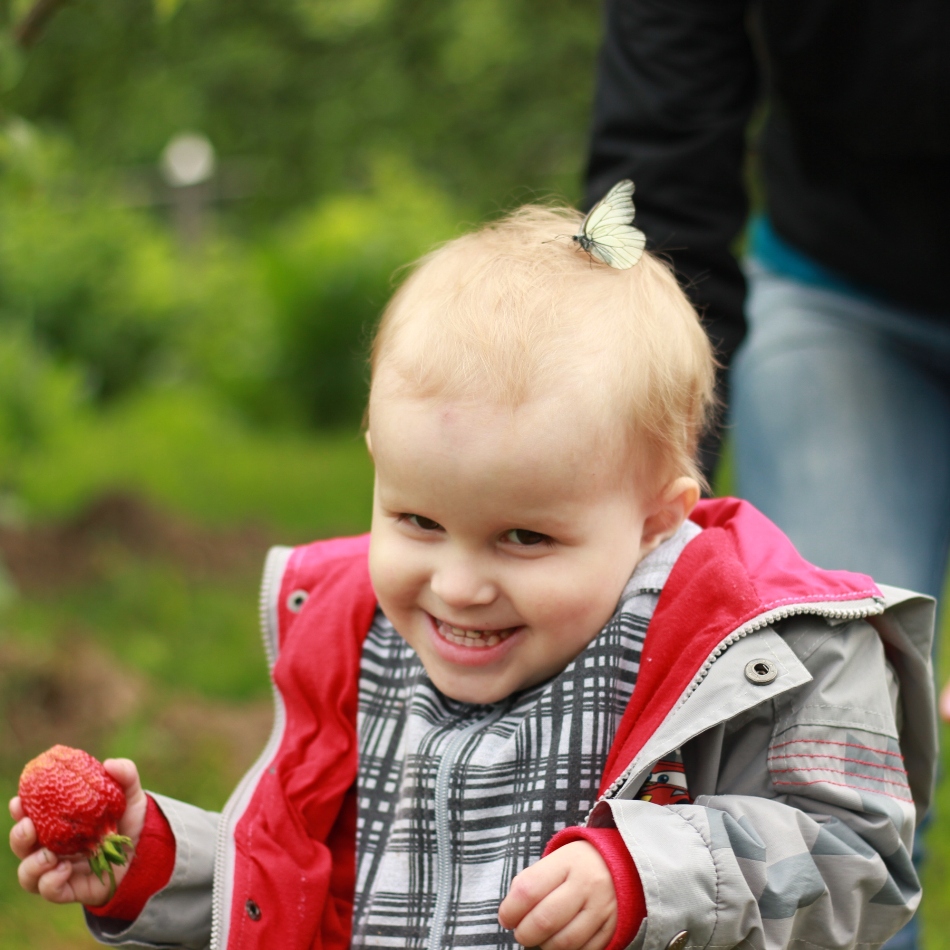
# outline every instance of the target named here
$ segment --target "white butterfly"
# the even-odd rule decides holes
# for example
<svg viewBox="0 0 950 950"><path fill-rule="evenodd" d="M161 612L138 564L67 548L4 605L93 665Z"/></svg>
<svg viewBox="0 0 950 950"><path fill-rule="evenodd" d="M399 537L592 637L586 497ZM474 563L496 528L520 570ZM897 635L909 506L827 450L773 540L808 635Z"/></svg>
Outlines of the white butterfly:
<svg viewBox="0 0 950 950"><path fill-rule="evenodd" d="M636 264L641 258L646 242L646 236L642 231L632 226L635 211L632 199L634 184L630 179L626 179L615 184L605 196L592 208L585 218L579 233L573 236L573 240L594 258L617 269L626 269Z"/></svg>

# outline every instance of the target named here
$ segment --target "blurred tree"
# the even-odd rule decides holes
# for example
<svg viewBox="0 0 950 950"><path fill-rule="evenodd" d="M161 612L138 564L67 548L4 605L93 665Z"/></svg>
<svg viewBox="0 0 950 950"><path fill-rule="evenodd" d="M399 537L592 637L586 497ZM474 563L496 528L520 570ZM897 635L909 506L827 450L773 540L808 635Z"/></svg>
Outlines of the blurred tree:
<svg viewBox="0 0 950 950"><path fill-rule="evenodd" d="M104 402L153 382L204 384L257 421L350 426L359 418L365 396L365 345L397 268L456 231L460 219L476 220L541 193L577 194L586 131L591 69L599 29L598 0L73 0L0 0L0 335L16 331L85 380L84 392ZM185 129L207 135L219 159L219 174L205 185L218 211L200 250L177 245L154 211L169 205L156 165L167 142Z"/></svg>
<svg viewBox="0 0 950 950"><path fill-rule="evenodd" d="M95 178L80 186L71 168L72 154L67 143L38 135L25 122L9 122L0 134L0 329L30 333L38 344L84 369L88 391L103 400L120 394L154 372L180 317L180 300L175 284L176 264L169 237L148 218L117 206Z"/></svg>
<svg viewBox="0 0 950 950"><path fill-rule="evenodd" d="M35 0L13 27L13 37L17 45L23 49L28 49L38 40L46 26L67 0Z"/></svg>
<svg viewBox="0 0 950 950"><path fill-rule="evenodd" d="M171 135L186 127L207 133L224 161L242 159L253 180L254 200L241 204L250 221L268 218L323 193L364 186L377 154L399 152L464 203L485 212L524 198L522 187L575 194L589 107L591 66L599 29L598 0L121 0L76 0L47 22L42 39L30 52L23 78L2 97L7 109L35 122L67 130L86 159L97 166L152 164ZM5 0L0 5L8 24L23 13L23 3Z"/></svg>
<svg viewBox="0 0 950 950"><path fill-rule="evenodd" d="M0 336L0 525L7 494L18 487L19 464L25 455L42 447L57 435L65 425L75 424L84 409L82 381L77 374L55 364L46 353L35 346L28 335L17 329Z"/></svg>
<svg viewBox="0 0 950 950"><path fill-rule="evenodd" d="M455 233L460 212L440 192L425 183L398 162L380 162L374 174L374 187L369 193L329 197L291 220L263 255L268 290L275 309L277 348L274 370L297 416L312 424L327 426L355 423L361 417L366 400L368 343L377 317L394 288L394 270Z"/></svg>

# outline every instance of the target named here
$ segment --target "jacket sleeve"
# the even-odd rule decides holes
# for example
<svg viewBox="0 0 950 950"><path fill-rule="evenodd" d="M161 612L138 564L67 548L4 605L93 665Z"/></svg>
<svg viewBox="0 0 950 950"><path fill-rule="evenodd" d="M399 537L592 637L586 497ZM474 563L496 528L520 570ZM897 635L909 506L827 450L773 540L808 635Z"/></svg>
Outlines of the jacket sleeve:
<svg viewBox="0 0 950 950"><path fill-rule="evenodd" d="M102 943L112 946L167 948L171 950L206 950L210 943L212 907L212 890L216 837L220 815L172 799L152 794L170 824L175 840L175 866L167 886L150 898L136 920L131 923L86 914L87 924L93 936Z"/></svg>
<svg viewBox="0 0 950 950"><path fill-rule="evenodd" d="M746 330L743 312L745 281L731 250L745 223L747 202L744 185L746 130L757 93L756 65L746 27L748 0L606 0L604 37L598 63L586 189L588 206L596 202L616 181L631 177L636 187L637 225L646 233L649 247L671 259L685 289L700 312L722 365L727 367ZM709 473L718 447L718 433L704 449L703 468ZM727 375L722 372L718 384L720 401L728 404Z"/></svg>
<svg viewBox="0 0 950 950"><path fill-rule="evenodd" d="M916 817L900 752L895 716L896 692L879 636L863 620L835 628L814 623L785 638L812 677L811 682L778 696L692 742L688 758L699 764L699 784L710 792L696 795L695 804L660 807L644 801L612 801L611 812L639 871L647 908L646 921L633 945L648 950L663 950L671 938L686 931L686 946L760 949L879 946L908 920L919 902L920 886L910 858Z"/></svg>
<svg viewBox="0 0 950 950"><path fill-rule="evenodd" d="M747 208L743 177L747 127L757 90L755 61L747 29L748 0L607 0L604 38L598 63L592 134L587 175L587 199L593 204L618 180L630 176L636 184L637 223L647 234L651 247L669 254L704 314L717 344L728 349L738 343L743 333L744 280L730 249L744 224Z"/></svg>

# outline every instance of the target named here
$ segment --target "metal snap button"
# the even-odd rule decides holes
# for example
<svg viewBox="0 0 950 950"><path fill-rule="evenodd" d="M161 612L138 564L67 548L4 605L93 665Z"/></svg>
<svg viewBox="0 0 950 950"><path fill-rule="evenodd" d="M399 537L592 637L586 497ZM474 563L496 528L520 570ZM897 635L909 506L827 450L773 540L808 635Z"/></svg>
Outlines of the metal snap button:
<svg viewBox="0 0 950 950"><path fill-rule="evenodd" d="M666 945L666 950L683 950L687 943L688 939L688 931L681 931L672 937Z"/></svg>
<svg viewBox="0 0 950 950"><path fill-rule="evenodd" d="M288 596L286 604L288 609L292 612L296 613L300 611L306 602L309 596L309 592L305 590L299 589L294 591Z"/></svg>
<svg viewBox="0 0 950 950"><path fill-rule="evenodd" d="M774 681L779 673L776 665L773 661L765 659L754 659L745 666L745 676L752 683L758 685L768 684Z"/></svg>
<svg viewBox="0 0 950 950"><path fill-rule="evenodd" d="M248 899L245 904L245 909L248 916L252 921L260 921L262 914L260 907L252 899Z"/></svg>

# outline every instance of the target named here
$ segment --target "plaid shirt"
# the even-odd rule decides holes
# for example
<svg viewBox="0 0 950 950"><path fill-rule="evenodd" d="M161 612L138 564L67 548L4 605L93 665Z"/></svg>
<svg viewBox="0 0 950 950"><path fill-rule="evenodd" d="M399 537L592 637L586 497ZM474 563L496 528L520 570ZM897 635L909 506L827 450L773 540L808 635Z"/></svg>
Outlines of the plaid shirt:
<svg viewBox="0 0 950 950"><path fill-rule="evenodd" d="M678 533L641 561L623 592L616 611L601 632L557 677L491 705L460 703L441 694L430 681L418 657L379 611L363 649L359 698L359 779L356 896L353 947L456 948L506 948L514 946L513 934L499 926L496 913L515 875L540 858L547 842L560 829L583 822L593 802L618 723L634 689L644 637L661 589L681 551L700 529L688 521Z"/></svg>

